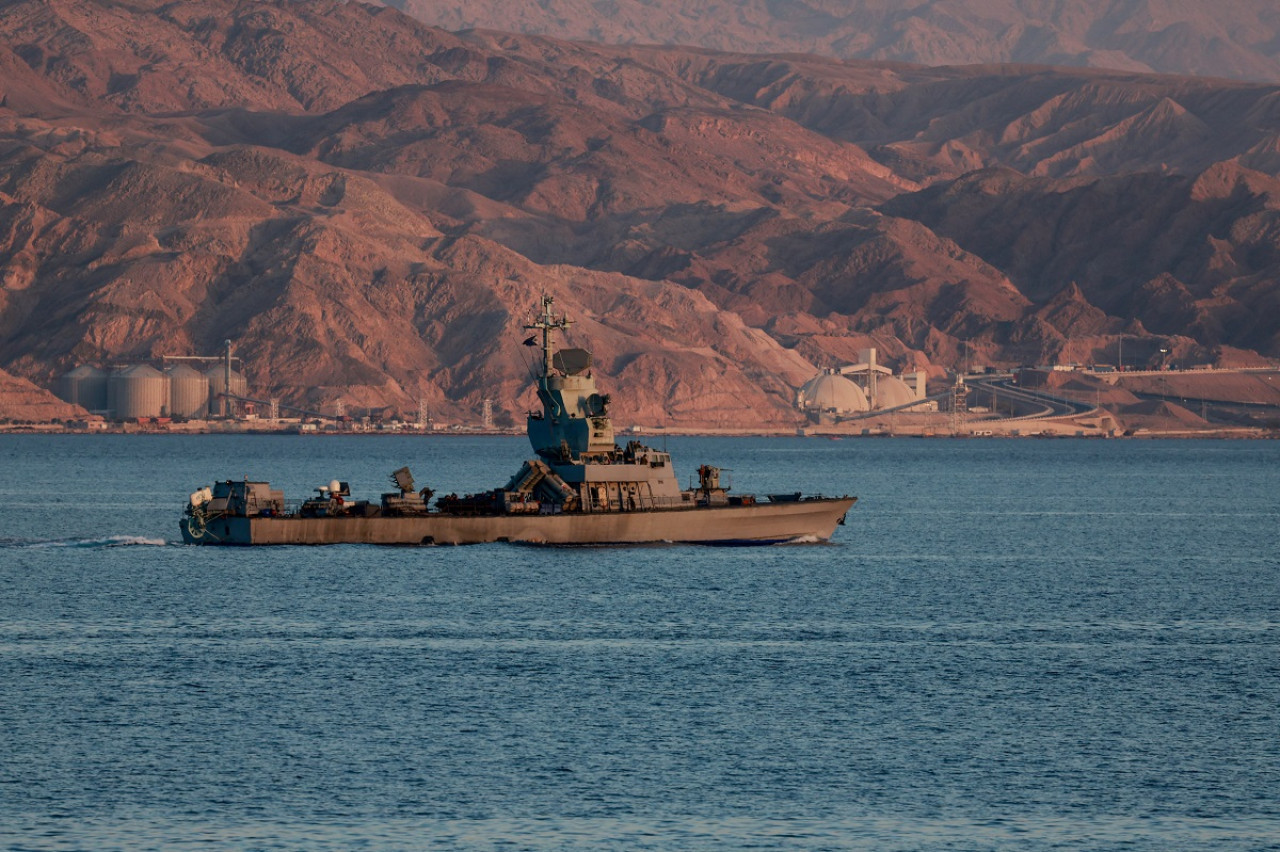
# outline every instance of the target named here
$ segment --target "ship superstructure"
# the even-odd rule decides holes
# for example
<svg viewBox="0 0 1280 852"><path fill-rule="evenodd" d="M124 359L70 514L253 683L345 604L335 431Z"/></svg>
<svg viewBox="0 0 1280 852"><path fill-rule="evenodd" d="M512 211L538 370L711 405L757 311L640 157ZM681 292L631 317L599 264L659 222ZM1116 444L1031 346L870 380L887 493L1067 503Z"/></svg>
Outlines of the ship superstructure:
<svg viewBox="0 0 1280 852"><path fill-rule="evenodd" d="M553 314L551 297L543 297L541 315L525 329L540 331L542 359L534 382L543 411L528 414L526 431L537 458L526 463L507 485L507 491L532 495L564 510L589 512L646 510L676 507L693 499L689 492L682 492L668 454L631 440L624 449L617 446L608 410L610 398L597 392L590 352L576 347L554 351L554 332L567 329L571 321Z"/></svg>

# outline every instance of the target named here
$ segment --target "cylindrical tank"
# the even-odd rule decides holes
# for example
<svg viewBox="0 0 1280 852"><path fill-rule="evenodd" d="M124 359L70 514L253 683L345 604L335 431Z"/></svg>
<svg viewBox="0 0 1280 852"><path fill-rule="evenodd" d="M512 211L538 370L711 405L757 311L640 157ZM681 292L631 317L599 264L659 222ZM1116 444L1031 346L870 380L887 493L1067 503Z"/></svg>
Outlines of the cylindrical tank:
<svg viewBox="0 0 1280 852"><path fill-rule="evenodd" d="M225 370L225 364L218 364L206 370L204 374L208 380L209 406L209 411L214 414L220 414L222 410L222 400L219 395L227 388ZM234 396L245 396L247 392L247 383L243 375L233 369L230 373L230 386L229 393Z"/></svg>
<svg viewBox="0 0 1280 852"><path fill-rule="evenodd" d="M89 365L79 365L60 378L58 395L62 400L82 407L89 411L105 412L108 407L108 372Z"/></svg>
<svg viewBox="0 0 1280 852"><path fill-rule="evenodd" d="M165 371L170 385L169 412L173 417L199 419L207 416L209 399L209 378L189 365L182 363L168 367Z"/></svg>
<svg viewBox="0 0 1280 852"><path fill-rule="evenodd" d="M162 416L167 413L169 401L169 381L161 372L145 364L137 364L116 370L108 377L108 407L113 418L120 420Z"/></svg>

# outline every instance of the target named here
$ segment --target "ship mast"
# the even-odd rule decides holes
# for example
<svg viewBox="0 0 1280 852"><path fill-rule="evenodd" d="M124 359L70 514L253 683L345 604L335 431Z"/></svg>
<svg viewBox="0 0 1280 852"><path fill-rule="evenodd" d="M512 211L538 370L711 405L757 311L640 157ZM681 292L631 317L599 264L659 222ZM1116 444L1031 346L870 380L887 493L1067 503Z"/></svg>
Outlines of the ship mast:
<svg viewBox="0 0 1280 852"><path fill-rule="evenodd" d="M545 378L551 375L553 356L553 333L555 329L567 330L568 326L573 323L564 316L556 318L551 311L553 297L546 295L542 295L542 313L533 323L523 326L527 330L540 330L542 334L542 348L543 360L541 377Z"/></svg>

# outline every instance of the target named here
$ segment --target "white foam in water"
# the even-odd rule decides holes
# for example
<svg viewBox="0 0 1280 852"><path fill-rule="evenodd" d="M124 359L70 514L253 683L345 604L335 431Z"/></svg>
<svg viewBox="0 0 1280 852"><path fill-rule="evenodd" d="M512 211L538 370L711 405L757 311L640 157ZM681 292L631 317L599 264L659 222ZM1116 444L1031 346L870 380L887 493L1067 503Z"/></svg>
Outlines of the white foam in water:
<svg viewBox="0 0 1280 852"><path fill-rule="evenodd" d="M56 548L86 548L109 547L152 546L165 546L169 543L165 539L123 535L88 539L72 539L37 541L27 541L15 540L7 542L8 546L33 549Z"/></svg>
<svg viewBox="0 0 1280 852"><path fill-rule="evenodd" d="M112 536L92 544L112 547L117 546L165 546L169 543L164 539L160 538L151 538L139 536Z"/></svg>

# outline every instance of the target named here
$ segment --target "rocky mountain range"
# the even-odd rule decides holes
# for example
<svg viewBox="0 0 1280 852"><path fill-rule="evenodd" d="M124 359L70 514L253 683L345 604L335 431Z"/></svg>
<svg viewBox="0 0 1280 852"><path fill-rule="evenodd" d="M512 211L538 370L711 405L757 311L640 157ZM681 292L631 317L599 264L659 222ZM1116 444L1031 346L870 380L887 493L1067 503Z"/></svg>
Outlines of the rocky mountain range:
<svg viewBox="0 0 1280 852"><path fill-rule="evenodd" d="M1097 70L1010 66L937 68L803 56L763 56L678 47L606 46L489 31L447 33L390 8L332 1L16 0L0 10L0 369L47 386L70 366L219 352L228 338L245 361L251 392L301 405L416 411L421 400L440 418L476 420L483 399L492 399L501 422L531 408L522 325L545 292L576 319L571 341L590 347L621 423L774 426L794 422L794 389L819 368L852 362L870 344L895 368L941 371L960 362L1014 364L1056 360L1246 364L1280 356L1280 85Z"/></svg>
<svg viewBox="0 0 1280 852"><path fill-rule="evenodd" d="M1189 3L1182 0L738 0L715 2L704 0L542 0L536 3L513 3L508 0L386 0L422 21L451 30L494 29L611 44L656 44L690 46L745 53L804 54L939 66L1011 63L1087 67L1280 82L1280 7L1270 0L1219 0L1213 3Z"/></svg>

